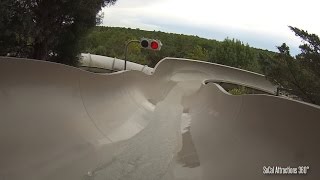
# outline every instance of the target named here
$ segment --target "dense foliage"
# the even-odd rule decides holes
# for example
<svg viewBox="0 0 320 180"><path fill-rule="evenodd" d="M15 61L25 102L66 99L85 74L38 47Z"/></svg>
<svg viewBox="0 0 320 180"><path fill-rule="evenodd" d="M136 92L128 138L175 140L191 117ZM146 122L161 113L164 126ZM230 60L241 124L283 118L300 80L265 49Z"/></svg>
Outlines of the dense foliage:
<svg viewBox="0 0 320 180"><path fill-rule="evenodd" d="M318 36L314 34L310 34L306 31L293 27L289 27L293 32L302 39L304 43L300 45L301 53L294 57L291 56L289 48L286 44L282 44L282 45L278 47L279 53L273 57L268 57L262 58L265 65L264 71L270 81L279 86L283 90L292 95L294 95L303 100L309 102L320 105L320 40Z"/></svg>
<svg viewBox="0 0 320 180"><path fill-rule="evenodd" d="M103 6L105 6L113 3L117 0L31 0L1 0L0 3L0 55L3 56L10 55L8 56L24 57L37 59L54 61L63 63L73 65L77 62L77 56L79 53L79 41L80 37L84 36L88 29L95 26L101 20L101 16L97 15Z"/></svg>
<svg viewBox="0 0 320 180"><path fill-rule="evenodd" d="M94 27L91 31L85 38L81 40L82 52L84 52L120 58L124 58L124 50L125 42L132 39L139 39L143 37L158 39L162 41L163 45L161 51L154 52L149 50L141 49L139 44L130 44L129 51L128 60L142 64L146 64L153 67L158 61L165 57L176 57L187 58L219 63L249 70L257 72L261 72L261 67L259 62L260 54L263 53L273 56L274 53L264 50L256 49L251 47L247 44L245 44L238 40L230 39L226 39L221 42L219 41L206 39L195 36L191 36L179 34L167 33L156 31L145 31L137 29L110 27Z"/></svg>

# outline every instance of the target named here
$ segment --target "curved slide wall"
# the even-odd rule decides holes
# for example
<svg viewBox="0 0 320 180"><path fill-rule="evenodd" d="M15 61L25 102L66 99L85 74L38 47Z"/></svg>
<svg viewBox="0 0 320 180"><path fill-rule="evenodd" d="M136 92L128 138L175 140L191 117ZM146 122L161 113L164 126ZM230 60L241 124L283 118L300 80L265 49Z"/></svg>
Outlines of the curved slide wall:
<svg viewBox="0 0 320 180"><path fill-rule="evenodd" d="M261 75L225 66L175 58L165 58L155 68L153 75L135 71L120 72L106 75L91 73L59 64L39 61L1 57L0 62L0 160L0 177L6 179L147 179L293 179L318 179L320 175L317 170L320 165L318 140L320 136L318 131L320 115L320 107L276 97L264 95L231 96L214 83L203 84L204 80L232 82L249 86L269 92L274 92L275 88ZM263 166L294 166L309 165L311 169L307 175L278 175L268 176L262 174Z"/></svg>
<svg viewBox="0 0 320 180"><path fill-rule="evenodd" d="M193 121L191 123L191 134L199 156L202 165L203 179L313 179L318 179L320 175L318 170L320 167L320 155L319 157L320 146L318 140L320 136L318 130L320 123L319 107L314 107L297 102L284 99L273 96L263 95L252 95L234 96L227 94L218 84L210 83L203 85L197 93L191 96L188 100L192 99L191 111L190 113ZM307 175L263 175L263 167L273 167L281 167L285 168L289 167L310 166Z"/></svg>

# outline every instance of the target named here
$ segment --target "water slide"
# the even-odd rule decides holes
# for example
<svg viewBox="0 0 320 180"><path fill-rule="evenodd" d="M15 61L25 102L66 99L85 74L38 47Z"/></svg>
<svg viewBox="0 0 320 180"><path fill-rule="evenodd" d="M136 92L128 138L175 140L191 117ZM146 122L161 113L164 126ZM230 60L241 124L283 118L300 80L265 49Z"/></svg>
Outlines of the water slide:
<svg viewBox="0 0 320 180"><path fill-rule="evenodd" d="M248 95L234 96L226 92L217 82L224 82L244 85L269 93L275 93L275 87L262 75L226 66L192 60L173 58L166 58L160 61L150 73L139 70L121 71L109 74L99 74L60 64L33 60L4 57L0 57L0 179L7 180L157 180L247 180L255 179L266 180L299 180L305 179L316 180L320 178L320 130L320 110L319 106L309 104L271 95ZM296 166L299 171L295 173Z"/></svg>
<svg viewBox="0 0 320 180"><path fill-rule="evenodd" d="M116 72L124 69L125 60L114 58L98 55L87 53L81 53L80 63L79 64L79 68L89 71L99 73L109 73ZM127 61L127 70L134 70L143 72L147 74L152 74L153 70L153 68L151 68L145 65L138 64L133 62Z"/></svg>

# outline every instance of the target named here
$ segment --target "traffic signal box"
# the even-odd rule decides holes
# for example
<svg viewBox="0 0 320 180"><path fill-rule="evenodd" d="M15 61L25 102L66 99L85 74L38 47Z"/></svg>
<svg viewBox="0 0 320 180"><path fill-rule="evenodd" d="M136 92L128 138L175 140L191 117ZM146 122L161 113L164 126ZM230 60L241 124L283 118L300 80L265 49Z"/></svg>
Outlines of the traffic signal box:
<svg viewBox="0 0 320 180"><path fill-rule="evenodd" d="M155 50L159 51L161 48L162 44L160 40L150 39L146 38L143 38L140 40L140 44L142 48L148 49Z"/></svg>

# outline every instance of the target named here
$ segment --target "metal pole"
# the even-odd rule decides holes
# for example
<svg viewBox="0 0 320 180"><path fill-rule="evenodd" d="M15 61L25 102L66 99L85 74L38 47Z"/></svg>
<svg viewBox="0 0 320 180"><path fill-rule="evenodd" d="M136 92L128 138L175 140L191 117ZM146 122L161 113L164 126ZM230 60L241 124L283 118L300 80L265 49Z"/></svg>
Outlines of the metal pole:
<svg viewBox="0 0 320 180"><path fill-rule="evenodd" d="M280 92L280 88L278 87L277 86L276 96L279 96Z"/></svg>
<svg viewBox="0 0 320 180"><path fill-rule="evenodd" d="M136 42L140 43L140 41L138 40L131 40L127 42L125 46L125 57L124 61L125 59L124 70L126 70L127 62L127 52L129 44L134 43L132 42Z"/></svg>

